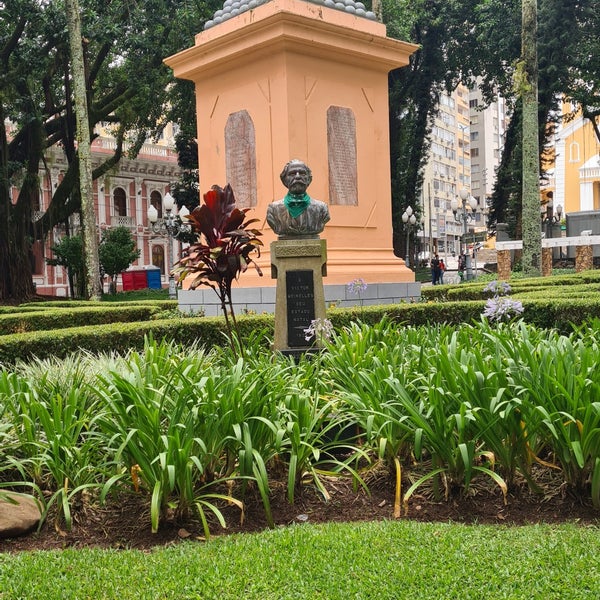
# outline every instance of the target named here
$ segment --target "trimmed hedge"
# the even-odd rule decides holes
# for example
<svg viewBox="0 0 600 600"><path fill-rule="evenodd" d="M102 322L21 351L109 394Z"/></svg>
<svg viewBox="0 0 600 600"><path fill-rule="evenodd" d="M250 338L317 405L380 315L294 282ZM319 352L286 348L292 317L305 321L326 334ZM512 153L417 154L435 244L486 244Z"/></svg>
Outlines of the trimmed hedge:
<svg viewBox="0 0 600 600"><path fill-rule="evenodd" d="M197 342L206 347L225 345L227 332L223 317L185 317L139 322L79 327L58 330L22 333L0 337L0 363L8 365L20 360L30 360L35 356L42 358L53 356L62 358L74 352L82 350L95 353L126 352L131 349L142 349L145 335L151 336L155 339L169 339L185 345ZM426 302L345 309L329 309L328 316L337 330L359 320L366 323L376 323L385 315L402 324L410 325L445 324L458 324L480 320L485 304L485 300L457 302ZM600 295L587 299L556 299L524 300L523 320L543 328L553 328L563 333L570 333L577 326L593 318L600 318ZM244 315L237 318L242 339L260 333L268 346L273 336L274 315Z"/></svg>
<svg viewBox="0 0 600 600"><path fill-rule="evenodd" d="M12 312L8 314L0 314L0 335L47 330L54 330L87 325L94 325L123 322L147 321L160 314L165 309L155 303L141 304L130 304L118 306L111 305L95 306L82 305L78 307L59 308L55 307L35 311L21 312Z"/></svg>
<svg viewBox="0 0 600 600"><path fill-rule="evenodd" d="M9 365L21 361L28 361L35 357L42 359L49 357L63 358L75 352L84 351L95 353L125 353L132 349L143 350L145 336L151 336L157 340L168 339L186 345L197 342L206 347L226 344L227 332L224 319L220 317L186 317L140 322L74 327L64 330L56 330L22 333L0 337L0 364ZM242 338L251 335L257 331L264 330L265 341L272 337L273 319L266 315L237 317Z"/></svg>
<svg viewBox="0 0 600 600"><path fill-rule="evenodd" d="M561 298L566 291L580 287L588 291L600 292L600 270L592 270L574 274L562 275L521 279L512 279L508 282L511 288L511 297L521 299L521 294L537 291L543 292L545 297L551 296ZM450 284L422 287L421 294L423 299L432 301L467 300L487 299L490 293L482 293L488 282L482 283L475 281L458 284Z"/></svg>

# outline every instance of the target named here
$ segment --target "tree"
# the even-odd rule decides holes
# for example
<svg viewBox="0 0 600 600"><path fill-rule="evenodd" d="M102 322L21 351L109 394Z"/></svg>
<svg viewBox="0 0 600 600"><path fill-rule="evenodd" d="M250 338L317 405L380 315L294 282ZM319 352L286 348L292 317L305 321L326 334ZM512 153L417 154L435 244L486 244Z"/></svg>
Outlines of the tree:
<svg viewBox="0 0 600 600"><path fill-rule="evenodd" d="M590 121L600 145L600 37L598 33L600 29L600 0L594 0L585 4L579 16L579 21L581 28L581 35L578 42L573 49L576 58L575 65L571 70L572 81L569 90L566 94L566 99L574 104L574 111L570 117L575 116L576 111L581 111L582 116Z"/></svg>
<svg viewBox="0 0 600 600"><path fill-rule="evenodd" d="M93 191L93 179L88 104L87 100L86 79L81 31L81 24L78 0L65 0L71 54L74 101L75 107L77 139L78 143L77 152L81 209L83 224L84 254L87 279L87 294L90 299L97 300L101 299L100 272L98 257L98 242L96 234L96 216L94 208Z"/></svg>
<svg viewBox="0 0 600 600"><path fill-rule="evenodd" d="M66 236L57 244L50 248L56 257L45 260L50 266L61 266L66 268L68 276L70 292L72 298L83 298L85 291L85 268L83 250L83 240L80 235Z"/></svg>
<svg viewBox="0 0 600 600"><path fill-rule="evenodd" d="M0 299L24 300L34 294L30 258L31 243L81 209L74 110L73 73L67 38L64 1L10 0L0 12L0 120L11 122L11 132L0 131ZM113 169L125 151L134 156L147 138L158 135L166 122L178 114L182 98L189 104L190 87L173 81L172 73L162 62L164 57L192 45L194 36L219 5L219 0L209 0L199 3L192 0L148 0L144 3L121 0L79 0L81 8L85 71L90 132L99 124L112 128L117 141L115 153L93 170L93 178L99 177ZM32 219L39 193L38 170L44 163L44 153L52 146L61 147L69 166L53 193L52 201L42 217L34 223ZM20 190L13 202L11 185Z"/></svg>
<svg viewBox="0 0 600 600"><path fill-rule="evenodd" d="M102 271L111 278L110 292L115 294L118 275L128 268L140 255L140 251L136 249L136 243L128 227L115 227L107 229L103 232L101 241L99 247L99 257Z"/></svg>
<svg viewBox="0 0 600 600"><path fill-rule="evenodd" d="M420 44L420 49L411 57L409 65L390 74L390 118L392 197L392 216L394 227L394 248L400 257L404 246L401 215L407 205L420 206L422 171L429 146L429 138L440 92L453 90L458 82L479 86L488 100L500 94L512 102L517 115L510 125L498 181L494 194L489 226L494 227L496 222L508 221L514 231L521 229L521 136L519 131L521 103L517 102L512 86L515 62L519 60L521 25L521 0L384 0L383 14L390 36ZM577 81L587 81L584 90L592 90L589 81L597 81L599 48L598 35L599 19L598 0L539 0L538 45L539 49L538 134L541 155L552 131L547 122L560 116L556 109L560 94L573 89ZM587 107L600 106L597 96L590 95Z"/></svg>
<svg viewBox="0 0 600 600"><path fill-rule="evenodd" d="M515 86L521 99L522 115L522 191L523 202L522 227L523 248L522 261L523 272L529 276L539 276L541 272L541 249L540 195L539 191L540 163L538 109L538 73L537 50L537 0L522 0L522 56L515 71Z"/></svg>
<svg viewBox="0 0 600 600"><path fill-rule="evenodd" d="M465 63L462 48L468 45L477 0L465 0L461 2L442 2L430 0L387 0L383 5L384 20L388 27L389 36L419 44L420 48L411 56L409 65L391 72L389 77L390 99L390 155L391 163L393 244L396 256L402 256L408 230L402 227L401 215L408 205L414 208L418 218L420 213L423 176L423 168L427 160L431 131L442 91L453 89L461 77L461 71Z"/></svg>
<svg viewBox="0 0 600 600"><path fill-rule="evenodd" d="M478 63L474 67L486 76L482 86L489 99L498 91L513 104L513 113L506 136L503 154L492 197L488 225L493 230L498 222L508 222L510 234L518 238L523 237L522 208L522 103L513 86L513 77L520 58L516 53L521 46L522 0L488 0L480 4L474 38L479 46L478 52L468 49L466 63L471 64L476 54ZM595 3L598 8L598 0L568 0L558 3L553 0L537 0L538 88L537 117L540 161L540 184L546 177L542 157L554 134L554 126L562 118L559 103L564 94L568 95L577 79L578 65L585 64L583 56L578 58L584 34L598 11L591 8Z"/></svg>

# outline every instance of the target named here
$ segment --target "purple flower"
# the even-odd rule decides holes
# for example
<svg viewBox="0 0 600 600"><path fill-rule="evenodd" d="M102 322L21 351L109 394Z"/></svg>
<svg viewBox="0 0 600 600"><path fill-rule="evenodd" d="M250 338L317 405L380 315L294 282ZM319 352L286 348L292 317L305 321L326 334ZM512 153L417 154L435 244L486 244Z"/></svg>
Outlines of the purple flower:
<svg viewBox="0 0 600 600"><path fill-rule="evenodd" d="M333 325L329 319L322 319L318 318L313 320L312 319L310 326L303 330L305 335L305 340L309 341L314 338L318 342L329 341L333 335L334 329Z"/></svg>
<svg viewBox="0 0 600 600"><path fill-rule="evenodd" d="M514 300L507 297L500 297L496 296L488 300L482 315L492 321L498 322L504 320L508 320L524 312L524 307L520 301Z"/></svg>
<svg viewBox="0 0 600 600"><path fill-rule="evenodd" d="M490 293L494 295L494 296L507 295L510 293L511 289L510 285L504 281L500 282L497 280L493 280L486 285L483 290L484 293Z"/></svg>
<svg viewBox="0 0 600 600"><path fill-rule="evenodd" d="M361 278L357 278L347 284L347 290L349 294L354 295L360 295L360 293L366 291L367 287L367 283Z"/></svg>

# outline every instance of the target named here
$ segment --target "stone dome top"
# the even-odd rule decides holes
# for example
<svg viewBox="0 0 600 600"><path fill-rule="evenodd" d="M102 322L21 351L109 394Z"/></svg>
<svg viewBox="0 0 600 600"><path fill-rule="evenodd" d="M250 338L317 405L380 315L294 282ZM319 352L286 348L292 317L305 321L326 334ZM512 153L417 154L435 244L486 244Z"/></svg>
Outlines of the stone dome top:
<svg viewBox="0 0 600 600"><path fill-rule="evenodd" d="M270 0L225 0L223 8L215 12L211 20L207 21L204 26L204 30L208 29L242 13L255 8L260 5L267 3ZM376 20L376 16L374 12L368 11L362 2L353 0L307 0L314 4L319 5L353 14L371 20Z"/></svg>

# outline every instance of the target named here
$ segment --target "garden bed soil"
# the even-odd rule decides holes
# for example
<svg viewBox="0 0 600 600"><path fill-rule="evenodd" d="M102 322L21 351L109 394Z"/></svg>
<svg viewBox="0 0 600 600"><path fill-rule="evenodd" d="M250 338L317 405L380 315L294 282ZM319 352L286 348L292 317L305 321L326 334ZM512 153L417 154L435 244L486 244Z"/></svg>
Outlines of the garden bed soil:
<svg viewBox="0 0 600 600"><path fill-rule="evenodd" d="M74 508L74 522L70 532L51 514L40 530L21 537L0 541L0 551L8 552L93 547L149 550L154 547L176 544L184 539L204 541L202 526L197 519L178 520L168 515L163 518L158 533L151 533L148 496L132 493L101 506L91 501ZM407 515L403 511L400 519L427 522L455 522L469 524L489 524L520 525L526 524L574 522L584 525L600 525L600 511L570 495L562 486L549 487L550 492L540 495L531 492L523 485L508 496L506 505L499 489L484 485L472 486L468 494L448 499L434 500L430 491L424 488L410 498ZM283 484L273 486L271 502L276 528L298 523L348 522L390 520L394 519L394 482L385 474L369 485L370 495L361 489L355 490L348 480L333 479L325 481L330 498L327 502L313 486L307 485L298 493L293 504L288 502ZM240 509L232 505L222 507L228 528L223 529L215 522L211 528L212 536L257 532L267 528L265 514L258 494L248 494L242 521Z"/></svg>

